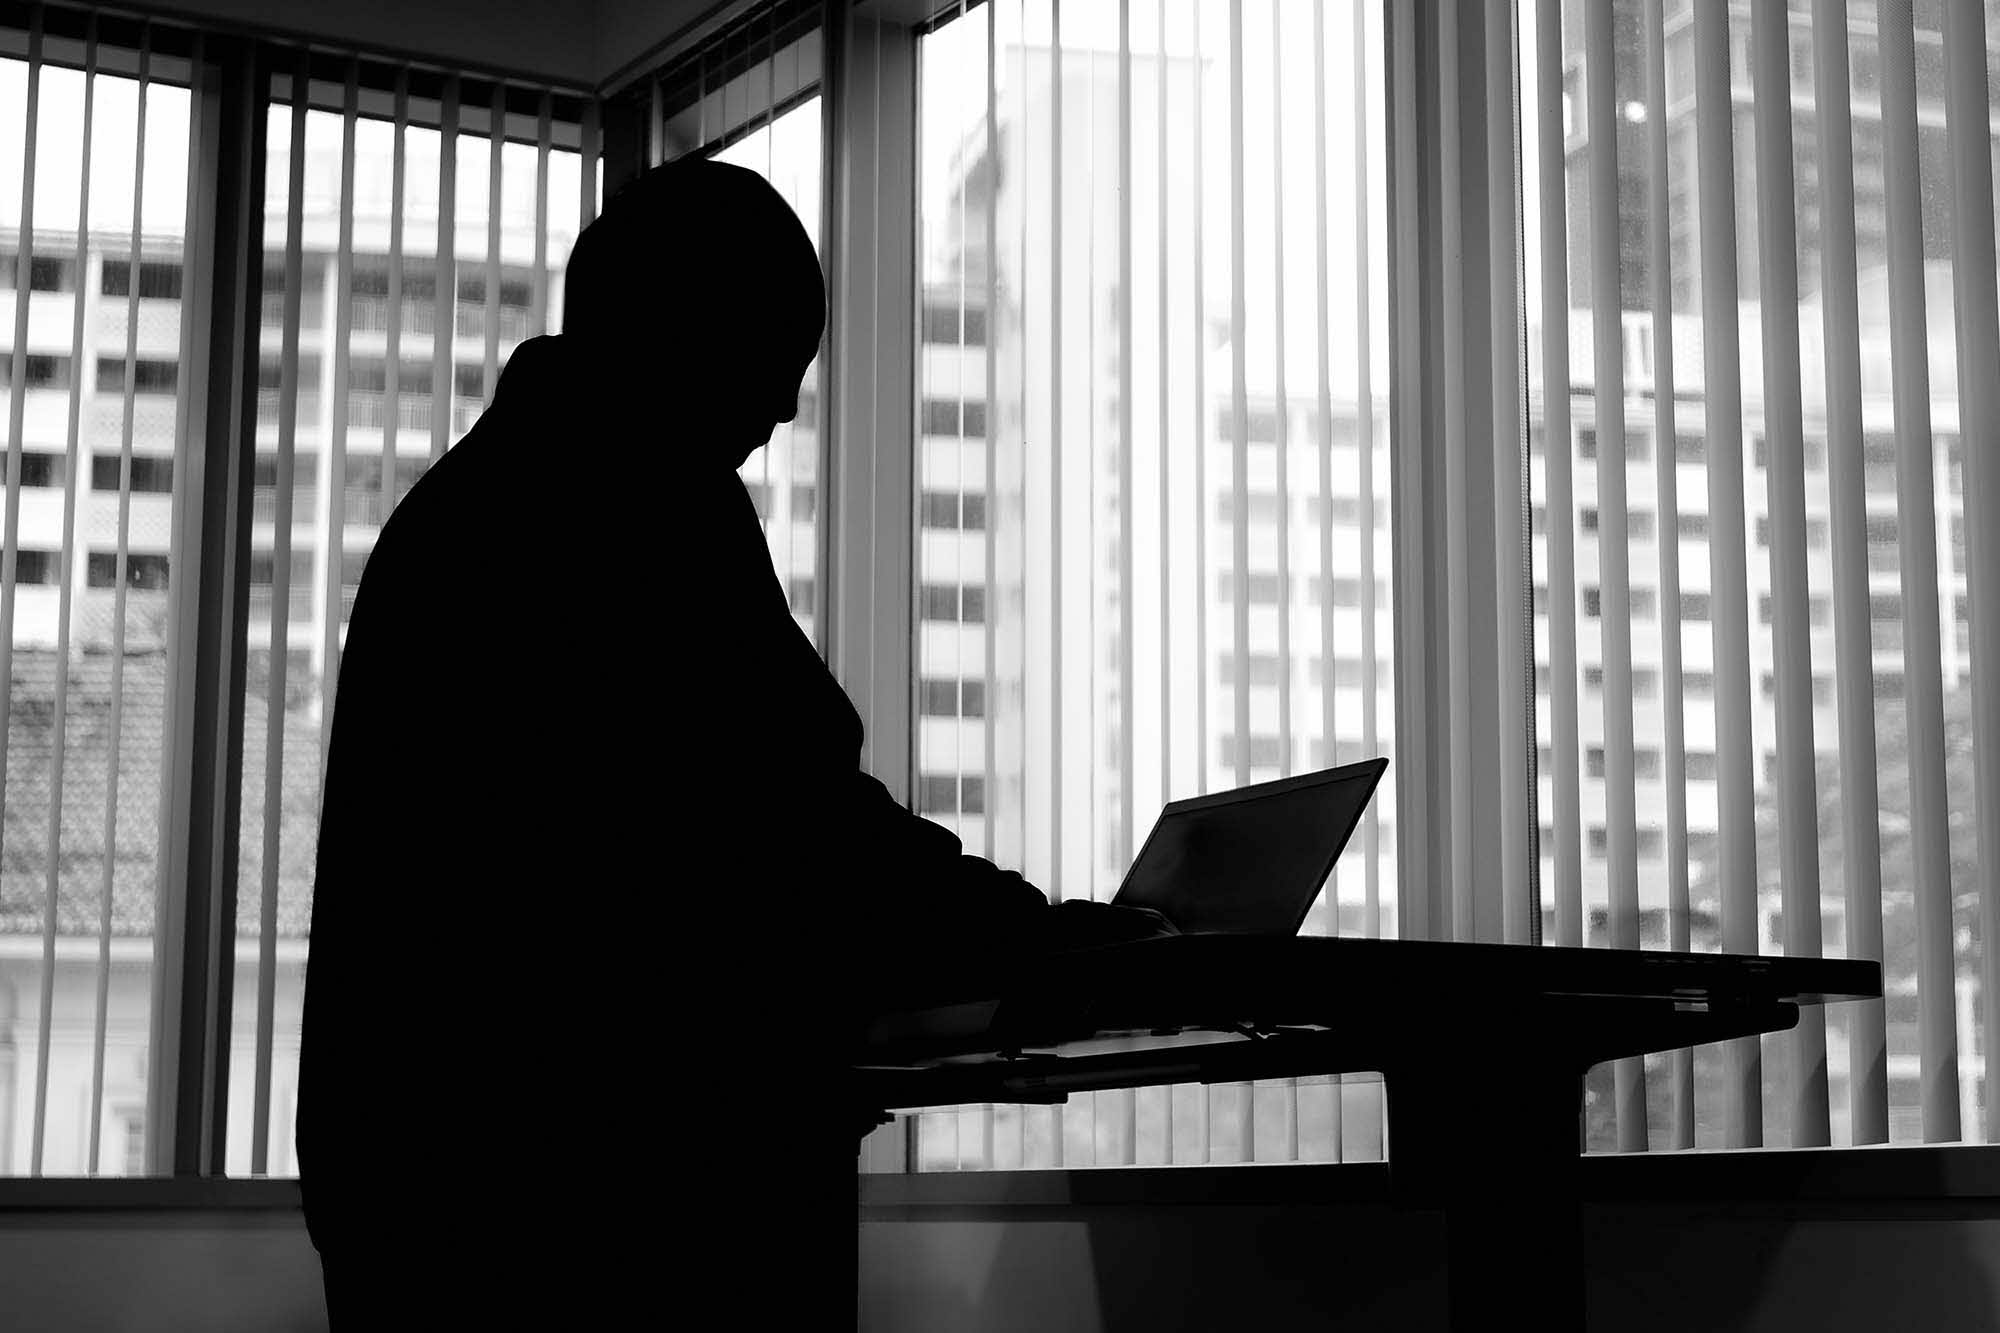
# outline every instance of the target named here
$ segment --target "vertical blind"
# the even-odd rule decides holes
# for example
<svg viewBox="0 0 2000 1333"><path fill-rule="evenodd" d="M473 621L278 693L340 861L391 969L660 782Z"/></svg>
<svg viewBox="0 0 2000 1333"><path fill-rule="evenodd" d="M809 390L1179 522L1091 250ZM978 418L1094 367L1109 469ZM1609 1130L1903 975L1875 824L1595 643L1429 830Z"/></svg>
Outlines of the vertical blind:
<svg viewBox="0 0 2000 1333"><path fill-rule="evenodd" d="M1813 0L1785 5L1669 0L1524 0L1498 39L1518 53L1524 267L1495 275L1526 294L1540 852L1555 943L1880 958L1885 1000L1805 1012L1794 1032L1621 1063L1589 1079L1588 1142L1599 1149L1813 1145L1991 1137L1984 1059L1995 1019L1987 977L2000 845L2000 686L1994 674L2000 549L1970 516L1990 511L1996 411L1991 54L2000 49L2000 23L1980 0Z"/></svg>
<svg viewBox="0 0 2000 1333"><path fill-rule="evenodd" d="M1110 898L1165 801L1394 751L1386 394L1382 22L1379 6L1124 0L998 0L945 12L918 42L914 570L916 807L978 851L1023 872L1052 898ZM922 1114L912 1132L917 1169L1380 1158L1383 1150L1381 1082L1357 1077L1082 1094L1061 1107L968 1107ZM1310 912L1308 934L1393 935L1396 927L1394 796L1385 787Z"/></svg>
<svg viewBox="0 0 2000 1333"><path fill-rule="evenodd" d="M560 326L563 269L576 235L598 209L595 104L567 92L275 47L270 49L262 286L242 752L235 981L225 1168L232 1175L294 1172L290 1140L321 777L345 625L369 550L398 500L476 421L517 343ZM543 466L554 485L582 464L552 440ZM533 550L533 516L524 517L520 558L570 560L570 553Z"/></svg>
<svg viewBox="0 0 2000 1333"><path fill-rule="evenodd" d="M827 267L822 211L825 160L821 87L823 72L822 4L786 0L710 36L624 94L627 100L644 99L646 162L655 164L696 152L765 175L798 214ZM776 426L768 443L745 463L739 472L763 521L769 551L796 621L816 639L824 618L824 582L820 570L824 357L816 357L802 380L796 418Z"/></svg>
<svg viewBox="0 0 2000 1333"><path fill-rule="evenodd" d="M196 332L185 319L192 157L189 81L198 44L178 29L38 8L0 11L0 396L5 422L4 546L0 553L0 845L0 1174L132 1174L144 1170L155 919L160 880L166 701L177 662L169 622L169 583L181 576L172 523L187 454L185 375Z"/></svg>

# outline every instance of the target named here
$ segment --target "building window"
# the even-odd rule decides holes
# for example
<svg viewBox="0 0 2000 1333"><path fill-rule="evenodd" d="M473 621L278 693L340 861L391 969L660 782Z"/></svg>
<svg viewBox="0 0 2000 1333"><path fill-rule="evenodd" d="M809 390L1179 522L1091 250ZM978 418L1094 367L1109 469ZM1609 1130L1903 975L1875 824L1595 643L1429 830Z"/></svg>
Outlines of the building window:
<svg viewBox="0 0 2000 1333"><path fill-rule="evenodd" d="M962 402L944 399L926 399L922 409L922 429L924 434L938 436L963 436L967 438L983 437L986 429L986 405L982 402Z"/></svg>
<svg viewBox="0 0 2000 1333"><path fill-rule="evenodd" d="M20 459L20 485L25 488L62 489L66 483L66 459L63 453L36 450L22 452ZM0 480L5 477L7 470L7 449L0 445Z"/></svg>
<svg viewBox="0 0 2000 1333"><path fill-rule="evenodd" d="M71 362L67 356L30 354L22 358L23 366L23 384L27 389L67 390L71 385ZM0 389L11 385L14 358L10 353L0 352Z"/></svg>
<svg viewBox="0 0 2000 1333"><path fill-rule="evenodd" d="M138 359L133 362L133 391L138 394L174 395L178 388L178 363L172 360ZM126 387L126 363L122 358L100 357L97 362L96 377L96 391L103 394L122 394Z"/></svg>
<svg viewBox="0 0 2000 1333"><path fill-rule="evenodd" d="M983 309L942 304L927 304L924 311L923 338L926 343L945 345L984 346L986 342L986 313Z"/></svg>
<svg viewBox="0 0 2000 1333"><path fill-rule="evenodd" d="M131 459L131 490L135 493L171 494L173 486L173 458L135 455ZM118 455L98 454L92 457L91 486L95 491L116 492L120 487L121 461Z"/></svg>
<svg viewBox="0 0 2000 1333"><path fill-rule="evenodd" d="M176 262L141 261L138 267L139 285L138 295L142 299L180 299L182 288L182 266ZM130 283L131 267L129 260L107 258L103 263L100 286L102 295L116 297L129 297L131 293Z"/></svg>
<svg viewBox="0 0 2000 1333"><path fill-rule="evenodd" d="M169 556L162 554L128 552L126 556L125 584L134 590L163 591L169 586ZM87 581L90 588L106 589L115 587L117 582L117 556L115 552L92 551L87 558Z"/></svg>
<svg viewBox="0 0 2000 1333"><path fill-rule="evenodd" d="M17 552L15 581L17 585L57 585L60 580L60 560L59 551L23 548Z"/></svg>

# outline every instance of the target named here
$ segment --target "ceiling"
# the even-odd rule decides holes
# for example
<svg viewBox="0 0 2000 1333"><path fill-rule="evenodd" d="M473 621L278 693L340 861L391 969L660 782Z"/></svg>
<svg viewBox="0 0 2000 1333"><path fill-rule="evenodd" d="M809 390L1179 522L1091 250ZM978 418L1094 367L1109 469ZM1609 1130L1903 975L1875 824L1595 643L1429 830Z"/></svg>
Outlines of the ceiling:
<svg viewBox="0 0 2000 1333"><path fill-rule="evenodd" d="M161 13L384 51L398 51L471 70L498 71L596 87L682 32L721 11L749 7L745 0L344 0L337 5L318 0L155 0L147 7Z"/></svg>

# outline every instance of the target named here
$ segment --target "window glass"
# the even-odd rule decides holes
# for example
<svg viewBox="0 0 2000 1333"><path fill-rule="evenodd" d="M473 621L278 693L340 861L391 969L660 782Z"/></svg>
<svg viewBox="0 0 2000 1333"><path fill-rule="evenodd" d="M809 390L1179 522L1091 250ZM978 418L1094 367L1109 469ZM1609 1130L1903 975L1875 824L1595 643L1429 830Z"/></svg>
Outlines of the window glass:
<svg viewBox="0 0 2000 1333"><path fill-rule="evenodd" d="M484 133L484 91L468 92L448 179L439 125L417 106L401 136L402 186L395 189L399 134L393 121L362 114L353 125L353 211L342 218L343 118L340 109L311 108L296 122L288 73L274 76L267 129L261 346L249 568L248 674L241 702L243 738L236 931L253 950L268 925L277 941L269 1096L272 1140L262 1161L253 1156L257 1046L247 1038L232 1049L226 1166L231 1175L295 1171L288 1130L275 1119L293 1104L323 757L346 626L376 533L435 458L457 445L486 406L491 385L519 342L559 323L562 272L578 229L581 157L573 148L553 147L548 155L546 213L537 212L538 149L532 137L502 145L497 250L489 250L490 141ZM254 969L239 969L234 1005L241 1032L253 1032L259 1001ZM457 226L440 251L440 190L450 191ZM496 308L486 306L488 268L497 259L501 272ZM292 171L301 172L303 210L288 215ZM494 364L485 359L489 321L498 341ZM533 271L539 226L547 268ZM266 894L276 897L276 920L262 920ZM296 301L297 324L287 328L287 308Z"/></svg>
<svg viewBox="0 0 2000 1333"><path fill-rule="evenodd" d="M135 77L99 72L89 79L90 136L84 136L86 79L82 69L43 63L34 120L34 240L24 285L18 274L29 73L11 12L0 27L0 229L0 422L20 411L19 513L9 626L0 915L0 1047L23 1055L0 1062L0 1175L143 1175L147 1167L156 902L167 891L160 822L166 779L168 690L177 669L170 597L175 461L190 444L179 434L180 274L190 147L189 95L157 58L143 95ZM26 299L29 338L18 383L13 363L16 299ZM128 415L123 395L126 367L136 350L140 389ZM103 49L100 68L137 69L131 52ZM44 971L43 929L53 927L53 963ZM119 495L120 466L129 458L133 487ZM71 343L81 317L81 357Z"/></svg>
<svg viewBox="0 0 2000 1333"><path fill-rule="evenodd" d="M1242 89L1231 89L1231 5L1130 6L1128 59L1121 61L1116 0L1050 5L999 0L942 21L919 41L917 352L918 761L921 810L1055 897L1110 898L1165 801L1395 750L1391 642L1383 34L1380 7L1242 5ZM995 1107L920 1116L918 1168L1380 1157L1380 1082L1318 1079L1242 1091L1188 1088L1080 1095L1064 1109ZM1386 783L1304 925L1311 934L1395 934L1393 794ZM1129 158L1122 156L1120 68L1130 67ZM1240 215L1248 261L1237 288L1229 237ZM1232 93L1244 106L1241 162L1233 162ZM1323 176L1331 203L1323 235L1314 213L1315 181ZM951 680L966 682L953 723L939 724ZM1326 120L1315 126L1318 79L1324 78Z"/></svg>

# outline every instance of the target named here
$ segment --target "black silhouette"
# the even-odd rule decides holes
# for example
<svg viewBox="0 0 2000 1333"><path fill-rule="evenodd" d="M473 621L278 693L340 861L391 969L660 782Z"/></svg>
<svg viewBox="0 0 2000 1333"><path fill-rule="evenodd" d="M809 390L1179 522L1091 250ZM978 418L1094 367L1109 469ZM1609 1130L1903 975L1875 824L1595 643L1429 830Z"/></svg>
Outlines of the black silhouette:
<svg viewBox="0 0 2000 1333"><path fill-rule="evenodd" d="M790 614L737 468L795 408L826 320L824 280L807 234L777 193L755 173L699 159L654 168L618 194L578 240L568 267L563 334L521 344L482 419L403 499L373 549L349 624L324 788L296 1132L307 1220L324 1265L333 1326L578 1327L718 1302L716 1322L805 1328L816 1264L851 1265L857 1122L839 1094L841 1060L865 996L917 959L1003 953L1047 941L1042 893L901 807L859 767L862 721Z"/></svg>

